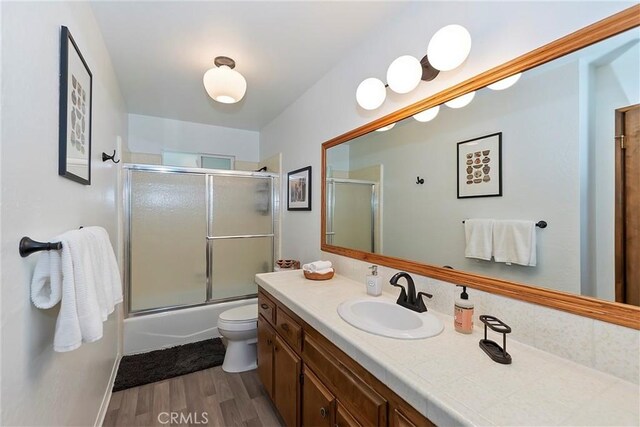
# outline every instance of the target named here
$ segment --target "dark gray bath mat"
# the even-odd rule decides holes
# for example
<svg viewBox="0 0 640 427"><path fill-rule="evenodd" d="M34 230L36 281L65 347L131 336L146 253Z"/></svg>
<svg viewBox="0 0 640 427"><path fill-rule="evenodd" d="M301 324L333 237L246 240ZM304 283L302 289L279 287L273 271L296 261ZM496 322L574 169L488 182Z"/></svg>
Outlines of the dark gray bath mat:
<svg viewBox="0 0 640 427"><path fill-rule="evenodd" d="M123 357L121 361L113 388L114 392L158 381L221 365L225 355L225 348L220 338L206 340L155 351Z"/></svg>

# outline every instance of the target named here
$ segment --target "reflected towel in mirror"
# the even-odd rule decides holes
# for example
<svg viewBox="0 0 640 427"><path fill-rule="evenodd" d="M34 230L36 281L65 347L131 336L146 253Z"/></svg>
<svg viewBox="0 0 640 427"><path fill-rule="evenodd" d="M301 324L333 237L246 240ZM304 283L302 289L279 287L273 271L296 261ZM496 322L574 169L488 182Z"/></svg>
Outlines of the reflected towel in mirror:
<svg viewBox="0 0 640 427"><path fill-rule="evenodd" d="M486 260L491 260L493 247L493 233L494 219L468 219L464 221L465 231L465 238L466 242L465 253L465 257Z"/></svg>
<svg viewBox="0 0 640 427"><path fill-rule="evenodd" d="M496 220L493 227L493 255L496 262L500 262L517 264L525 266L536 266L536 226L534 221L518 220Z"/></svg>

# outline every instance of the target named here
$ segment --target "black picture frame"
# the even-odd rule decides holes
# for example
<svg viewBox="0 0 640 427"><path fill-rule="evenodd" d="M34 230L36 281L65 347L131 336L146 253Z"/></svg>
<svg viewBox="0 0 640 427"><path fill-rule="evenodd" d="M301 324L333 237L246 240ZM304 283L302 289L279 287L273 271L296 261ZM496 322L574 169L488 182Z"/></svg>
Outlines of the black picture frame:
<svg viewBox="0 0 640 427"><path fill-rule="evenodd" d="M69 30L66 26L61 26L60 69L59 129L59 175L85 185L91 185L91 149L92 141L91 137L92 121L92 74L86 62Z"/></svg>
<svg viewBox="0 0 640 427"><path fill-rule="evenodd" d="M497 132L457 143L457 199L488 197L501 197L503 193L502 172L502 132Z"/></svg>
<svg viewBox="0 0 640 427"><path fill-rule="evenodd" d="M307 166L307 167L295 170L288 173L287 186L287 211L312 211L312 170L311 166Z"/></svg>

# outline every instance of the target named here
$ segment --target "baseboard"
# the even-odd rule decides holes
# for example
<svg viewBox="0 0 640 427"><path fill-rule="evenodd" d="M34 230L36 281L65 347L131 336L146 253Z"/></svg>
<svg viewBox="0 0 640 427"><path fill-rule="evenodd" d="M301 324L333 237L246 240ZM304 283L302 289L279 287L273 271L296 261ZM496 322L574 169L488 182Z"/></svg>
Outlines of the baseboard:
<svg viewBox="0 0 640 427"><path fill-rule="evenodd" d="M120 362L122 358L122 354L119 353L116 358L111 374L109 382L105 391L100 409L95 422L94 427L100 427L103 425L107 412L112 394L112 390L114 385L118 370Z"/></svg>

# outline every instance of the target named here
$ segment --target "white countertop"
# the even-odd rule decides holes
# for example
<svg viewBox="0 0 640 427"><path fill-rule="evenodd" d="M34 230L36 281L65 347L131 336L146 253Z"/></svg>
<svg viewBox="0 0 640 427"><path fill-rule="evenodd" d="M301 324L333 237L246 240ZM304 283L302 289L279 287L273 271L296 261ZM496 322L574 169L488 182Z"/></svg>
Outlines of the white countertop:
<svg viewBox="0 0 640 427"><path fill-rule="evenodd" d="M484 330L478 327L469 335L457 333L453 327L453 317L429 310L444 322L444 331L436 337L417 340L401 340L374 335L360 330L343 321L337 313L337 306L345 300L359 296L373 298L366 295L365 285L338 275L328 281L308 281L300 270L255 275L257 284L276 298L374 375L426 417L438 425L496 425L501 426L594 425L640 425L640 393L639 386L536 349L507 338L507 349L513 360L512 365L503 365L493 362L478 345ZM501 344L501 335L489 331L489 338ZM379 298L395 301L397 294L384 293ZM478 314L490 314L500 318L500 313L474 313L476 323Z"/></svg>

